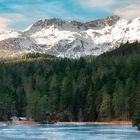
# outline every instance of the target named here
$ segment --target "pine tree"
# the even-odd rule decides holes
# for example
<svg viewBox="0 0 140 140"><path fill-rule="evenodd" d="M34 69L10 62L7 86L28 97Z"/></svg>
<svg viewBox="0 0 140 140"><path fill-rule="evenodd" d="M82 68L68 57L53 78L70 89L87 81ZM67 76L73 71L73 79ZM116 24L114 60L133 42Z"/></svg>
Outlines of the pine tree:
<svg viewBox="0 0 140 140"><path fill-rule="evenodd" d="M102 97L102 100L99 111L99 115L100 121L111 121L112 118L111 113L112 115L111 110L111 98L109 94L105 93L104 93Z"/></svg>
<svg viewBox="0 0 140 140"><path fill-rule="evenodd" d="M59 107L59 93L60 95L58 80L57 81L57 76L54 74L52 77L50 85L49 94L49 98L48 96L49 100L49 110L51 113L55 113Z"/></svg>
<svg viewBox="0 0 140 140"><path fill-rule="evenodd" d="M92 87L90 87L88 93L87 94L86 101L85 112L84 110L85 114L84 112L85 115L84 115L86 118L86 120L91 121L95 121L96 119L95 104L95 99L94 95L95 97L94 92L92 89Z"/></svg>
<svg viewBox="0 0 140 140"><path fill-rule="evenodd" d="M137 92L135 106L133 120L133 124L137 126L139 131L140 129L140 92Z"/></svg>

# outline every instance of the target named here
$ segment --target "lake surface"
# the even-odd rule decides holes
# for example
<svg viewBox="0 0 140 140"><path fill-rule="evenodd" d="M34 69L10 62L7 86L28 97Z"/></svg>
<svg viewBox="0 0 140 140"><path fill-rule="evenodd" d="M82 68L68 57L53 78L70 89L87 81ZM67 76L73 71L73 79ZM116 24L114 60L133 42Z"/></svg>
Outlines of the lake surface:
<svg viewBox="0 0 140 140"><path fill-rule="evenodd" d="M79 125L44 125L30 126L15 125L11 126L1 126L0 129L0 140L140 140L140 132L137 131L136 128L132 128L131 126L107 126Z"/></svg>

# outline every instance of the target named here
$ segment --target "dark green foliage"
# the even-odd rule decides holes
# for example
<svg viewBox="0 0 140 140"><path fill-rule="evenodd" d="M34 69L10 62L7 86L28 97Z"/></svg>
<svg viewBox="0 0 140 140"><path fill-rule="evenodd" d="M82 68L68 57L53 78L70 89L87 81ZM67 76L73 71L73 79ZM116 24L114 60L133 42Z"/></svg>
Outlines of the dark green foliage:
<svg viewBox="0 0 140 140"><path fill-rule="evenodd" d="M31 54L23 57L19 59L9 60L1 60L0 63L0 120L6 120L12 115L23 116L27 116L28 118L32 118L38 121L44 121L46 118L45 113L48 112L56 115L57 119L61 121L109 121L114 119L119 120L129 120L133 119L135 124L138 125L140 122L140 45L137 41L136 43L130 44L128 43L115 50L111 52L106 53L96 58L92 57L81 58L77 60L62 59L40 54L33 55Z"/></svg>

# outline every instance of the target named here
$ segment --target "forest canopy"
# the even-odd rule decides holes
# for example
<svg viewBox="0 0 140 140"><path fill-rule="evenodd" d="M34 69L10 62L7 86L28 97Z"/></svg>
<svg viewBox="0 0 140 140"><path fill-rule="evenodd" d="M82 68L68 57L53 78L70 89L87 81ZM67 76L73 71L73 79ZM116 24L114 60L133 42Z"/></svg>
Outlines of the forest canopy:
<svg viewBox="0 0 140 140"><path fill-rule="evenodd" d="M90 56L74 60L75 59L57 58L53 57L53 56L34 54L27 55L19 59L7 60L1 60L0 63L0 120L4 121L8 120L10 116L14 115L19 116L25 116L29 118L32 118L37 121L45 121L45 113L48 112L56 114L57 120L62 121L99 121L122 120L133 120L136 125L140 122L140 44L137 42L131 44L127 43L123 45L117 49L97 57Z"/></svg>

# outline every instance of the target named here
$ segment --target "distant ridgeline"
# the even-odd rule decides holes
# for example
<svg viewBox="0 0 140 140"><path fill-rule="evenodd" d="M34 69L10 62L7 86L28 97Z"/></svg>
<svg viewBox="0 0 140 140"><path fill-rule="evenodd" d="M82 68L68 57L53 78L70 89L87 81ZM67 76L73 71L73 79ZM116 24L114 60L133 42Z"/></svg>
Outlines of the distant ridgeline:
<svg viewBox="0 0 140 140"><path fill-rule="evenodd" d="M27 55L19 59L7 60L1 60L0 63L0 121L8 120L9 117L13 115L21 116L25 116L29 118L32 118L37 121L44 121L46 118L45 113L48 112L56 114L56 119L60 121L99 121L122 120L133 120L134 124L138 125L140 122L140 44L137 42L132 44L127 43L119 48L111 52L109 52L95 58L96 57L91 56L83 58L72 60L68 59L56 58L51 56L43 55Z"/></svg>

